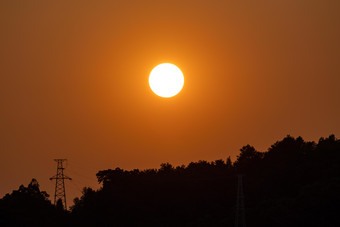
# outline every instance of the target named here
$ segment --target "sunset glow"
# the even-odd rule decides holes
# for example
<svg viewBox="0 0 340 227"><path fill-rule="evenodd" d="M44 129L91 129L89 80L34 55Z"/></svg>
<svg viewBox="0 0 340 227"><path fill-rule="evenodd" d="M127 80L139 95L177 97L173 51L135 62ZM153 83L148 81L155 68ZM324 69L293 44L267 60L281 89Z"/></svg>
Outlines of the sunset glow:
<svg viewBox="0 0 340 227"><path fill-rule="evenodd" d="M339 226L338 208L340 175L340 0L246 1L215 0L211 1L146 1L134 0L124 1L106 0L102 1L80 0L67 1L25 0L0 1L0 148L0 226L167 226L300 226ZM240 222L244 216L247 224Z"/></svg>

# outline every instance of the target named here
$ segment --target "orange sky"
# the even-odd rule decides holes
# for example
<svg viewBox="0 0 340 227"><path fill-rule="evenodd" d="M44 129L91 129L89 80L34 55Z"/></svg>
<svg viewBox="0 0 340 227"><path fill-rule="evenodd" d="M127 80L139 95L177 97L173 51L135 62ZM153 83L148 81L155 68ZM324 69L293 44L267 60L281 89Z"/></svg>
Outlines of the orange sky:
<svg viewBox="0 0 340 227"><path fill-rule="evenodd" d="M86 1L0 1L0 3L0 167L0 197L35 177L52 196L54 184L47 179L56 172L54 158L69 158L67 174L75 179L67 185L70 201L85 185L96 186L95 173L99 170L118 167L129 169L138 168L157 168L160 163L187 164L191 161L224 159L228 156L235 158L240 148L248 143L263 151L276 141L289 134L311 140L334 133L338 138L340 134L340 13L340 1L315 0L267 1L187 1L183 0L161 1ZM148 86L148 76L153 67L164 62L171 62L181 68L185 77L185 84L181 93L173 98L163 99L153 94Z"/></svg>

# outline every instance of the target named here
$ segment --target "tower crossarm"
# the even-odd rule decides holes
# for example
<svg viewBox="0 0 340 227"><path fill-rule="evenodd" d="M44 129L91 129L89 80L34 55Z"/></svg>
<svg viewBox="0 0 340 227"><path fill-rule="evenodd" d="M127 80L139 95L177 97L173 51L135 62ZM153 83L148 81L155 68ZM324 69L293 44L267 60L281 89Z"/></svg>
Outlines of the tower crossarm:
<svg viewBox="0 0 340 227"><path fill-rule="evenodd" d="M58 179L64 179L71 180L73 179L69 177L64 175L63 177L55 176L54 176L48 179L51 179L49 180Z"/></svg>

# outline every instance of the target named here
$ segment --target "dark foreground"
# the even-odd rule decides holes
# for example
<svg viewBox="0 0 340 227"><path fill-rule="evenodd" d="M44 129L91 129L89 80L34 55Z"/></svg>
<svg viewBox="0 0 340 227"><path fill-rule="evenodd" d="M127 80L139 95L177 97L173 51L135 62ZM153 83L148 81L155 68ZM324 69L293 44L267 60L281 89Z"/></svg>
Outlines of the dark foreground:
<svg viewBox="0 0 340 227"><path fill-rule="evenodd" d="M45 191L40 191L38 182L34 180L26 187L22 186L17 190L3 197L0 201L0 226L234 226L236 200L237 174L243 174L243 187L245 195L245 205L247 226L340 226L339 210L340 198L340 141L333 136L326 138L321 138L318 143L304 141L301 137L295 138L288 136L281 141L275 143L265 152L257 152L254 147L248 145L241 148L239 156L233 164L229 158L212 162L201 161L193 162L186 166L173 167L170 163L162 164L160 169L137 170L127 171L117 168L113 170L104 170L97 173L98 182L103 185L97 192L89 188L84 188L82 197L74 199L74 204L70 212L64 211L60 203L56 206L52 206Z"/></svg>

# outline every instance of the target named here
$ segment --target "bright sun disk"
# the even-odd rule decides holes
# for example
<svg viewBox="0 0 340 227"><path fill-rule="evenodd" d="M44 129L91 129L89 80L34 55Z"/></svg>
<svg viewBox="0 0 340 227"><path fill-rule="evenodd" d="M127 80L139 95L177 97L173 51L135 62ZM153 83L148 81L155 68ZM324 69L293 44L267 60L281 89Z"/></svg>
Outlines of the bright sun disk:
<svg viewBox="0 0 340 227"><path fill-rule="evenodd" d="M168 98L174 96L180 92L183 87L184 83L184 78L183 74L179 68L173 64L169 63L164 63L157 65L151 72L149 78L149 84L152 91L159 96L166 98Z"/></svg>

